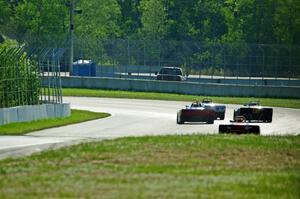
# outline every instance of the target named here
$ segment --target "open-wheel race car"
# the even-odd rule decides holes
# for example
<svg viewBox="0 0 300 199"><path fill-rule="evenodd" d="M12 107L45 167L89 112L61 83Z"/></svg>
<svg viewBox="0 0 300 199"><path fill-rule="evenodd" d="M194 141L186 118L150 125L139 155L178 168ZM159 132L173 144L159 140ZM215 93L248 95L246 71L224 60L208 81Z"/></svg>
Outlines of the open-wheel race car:
<svg viewBox="0 0 300 199"><path fill-rule="evenodd" d="M214 119L218 119L219 118L220 120L224 120L225 115L226 107L225 105L218 105L214 103L213 103L212 99L204 98L202 101L201 106L207 109L213 109L216 113L216 118Z"/></svg>
<svg viewBox="0 0 300 199"><path fill-rule="evenodd" d="M260 106L259 102L251 102L247 104L246 104L242 107L234 110L234 114L233 118L235 118L238 116L244 116L246 121L251 122L272 122L273 113L273 109Z"/></svg>
<svg viewBox="0 0 300 199"><path fill-rule="evenodd" d="M187 106L183 109L179 110L177 113L177 124L183 124L186 122L204 122L209 124L213 124L215 119L216 119L217 115L216 111L210 108L206 108L202 106L202 104L197 102L193 102L191 105Z"/></svg>
<svg viewBox="0 0 300 199"><path fill-rule="evenodd" d="M257 125L253 125L246 123L246 120L244 116L237 116L234 121L231 121L231 124L220 124L219 127L219 133L224 133L241 134L260 134L260 127Z"/></svg>

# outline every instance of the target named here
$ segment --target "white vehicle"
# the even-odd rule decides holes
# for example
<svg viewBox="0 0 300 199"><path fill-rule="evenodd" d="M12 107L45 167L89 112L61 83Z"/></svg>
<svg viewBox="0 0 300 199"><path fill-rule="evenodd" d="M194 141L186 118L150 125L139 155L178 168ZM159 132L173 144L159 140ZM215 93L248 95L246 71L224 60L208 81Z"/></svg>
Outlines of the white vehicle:
<svg viewBox="0 0 300 199"><path fill-rule="evenodd" d="M216 113L216 119L219 118L220 120L224 120L225 116L226 106L224 105L218 105L212 102L212 100L207 98L204 98L202 101L201 106L207 109L211 109L215 111Z"/></svg>

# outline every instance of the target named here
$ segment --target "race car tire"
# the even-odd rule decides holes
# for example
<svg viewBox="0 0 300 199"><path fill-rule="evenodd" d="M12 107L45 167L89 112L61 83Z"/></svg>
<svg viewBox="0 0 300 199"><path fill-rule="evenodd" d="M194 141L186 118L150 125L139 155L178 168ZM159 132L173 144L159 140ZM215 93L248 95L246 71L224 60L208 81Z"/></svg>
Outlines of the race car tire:
<svg viewBox="0 0 300 199"><path fill-rule="evenodd" d="M272 123L272 118L268 120L268 123Z"/></svg>
<svg viewBox="0 0 300 199"><path fill-rule="evenodd" d="M235 111L234 110L233 121L235 121L235 119L237 116L237 112Z"/></svg>
<svg viewBox="0 0 300 199"><path fill-rule="evenodd" d="M221 133L227 133L228 131L228 130L225 125L219 125L219 133L223 134Z"/></svg>
<svg viewBox="0 0 300 199"><path fill-rule="evenodd" d="M210 118L207 122L207 124L214 124L214 118Z"/></svg>
<svg viewBox="0 0 300 199"><path fill-rule="evenodd" d="M272 123L272 118L271 118L264 120L264 122L268 123Z"/></svg>
<svg viewBox="0 0 300 199"><path fill-rule="evenodd" d="M222 113L220 116L220 120L224 120L225 116L225 113Z"/></svg>
<svg viewBox="0 0 300 199"><path fill-rule="evenodd" d="M184 124L184 122L181 116L180 117L178 113L177 116L177 121L176 119L177 124Z"/></svg>
<svg viewBox="0 0 300 199"><path fill-rule="evenodd" d="M265 122L270 123L272 122L273 112L272 108L271 110L267 111L265 114Z"/></svg>
<svg viewBox="0 0 300 199"><path fill-rule="evenodd" d="M253 126L249 132L248 133L256 134L260 134L260 127L258 126Z"/></svg>

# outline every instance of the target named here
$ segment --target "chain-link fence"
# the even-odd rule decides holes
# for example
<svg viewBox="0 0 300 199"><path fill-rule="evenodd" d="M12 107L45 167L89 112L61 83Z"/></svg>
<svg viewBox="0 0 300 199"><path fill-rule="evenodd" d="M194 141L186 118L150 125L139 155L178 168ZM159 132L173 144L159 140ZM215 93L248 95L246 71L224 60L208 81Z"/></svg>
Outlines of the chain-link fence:
<svg viewBox="0 0 300 199"><path fill-rule="evenodd" d="M60 78L60 66L59 62L64 50L55 48L25 47L27 46L4 46L4 45L0 47L0 108L27 105L32 105L44 103L62 103L61 85Z"/></svg>
<svg viewBox="0 0 300 199"><path fill-rule="evenodd" d="M109 74L119 74L126 73L128 74L148 77L154 75L162 66L171 66L182 67L189 77L200 78L205 77L238 78L242 77L253 78L300 78L300 46L293 46L266 44L255 44L237 43L227 44L205 43L193 41L164 41L117 39L103 40L83 37L75 39L75 43L74 61L79 60L91 60L97 63L98 69L97 73L100 77Z"/></svg>

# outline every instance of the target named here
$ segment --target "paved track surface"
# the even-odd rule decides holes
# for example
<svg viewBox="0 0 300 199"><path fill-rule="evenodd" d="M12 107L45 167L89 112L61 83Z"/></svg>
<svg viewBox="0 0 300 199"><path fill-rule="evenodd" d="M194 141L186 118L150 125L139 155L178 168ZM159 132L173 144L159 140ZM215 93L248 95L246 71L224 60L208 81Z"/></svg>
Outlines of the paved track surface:
<svg viewBox="0 0 300 199"><path fill-rule="evenodd" d="M225 120L222 121L218 120L213 124L208 124L196 123L180 125L176 125L176 112L190 102L159 101L155 100L114 99L108 98L65 97L64 100L71 103L71 108L87 110L98 112L107 112L112 114L112 116L104 119L97 120L61 127L34 132L23 136L0 136L0 158L4 158L10 156L19 156L31 154L31 153L51 148L56 148L84 141L110 139L121 137L130 136L156 135L179 134L189 134L193 133L204 134L217 134L219 124L229 123L232 118L234 109L241 105L227 105ZM262 135L296 135L300 133L300 109L278 108L274 108L273 119L273 123L259 123Z"/></svg>

